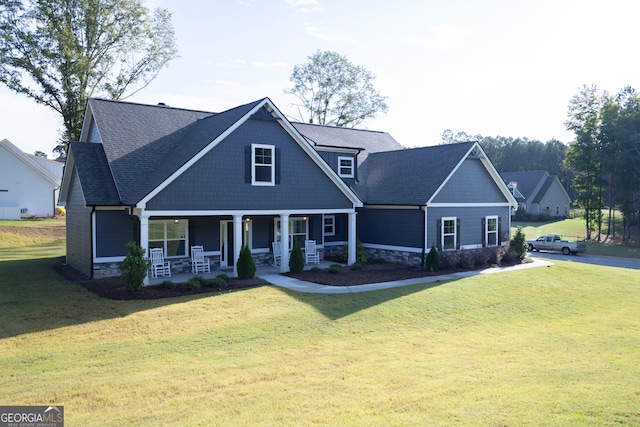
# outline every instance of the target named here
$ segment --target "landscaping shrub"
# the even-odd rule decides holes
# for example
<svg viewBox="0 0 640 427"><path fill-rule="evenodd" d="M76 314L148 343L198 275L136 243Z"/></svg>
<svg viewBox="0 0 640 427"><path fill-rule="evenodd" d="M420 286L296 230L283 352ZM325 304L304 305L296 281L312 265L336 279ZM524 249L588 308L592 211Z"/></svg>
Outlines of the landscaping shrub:
<svg viewBox="0 0 640 427"><path fill-rule="evenodd" d="M368 254L364 248L361 241L358 238L356 241L356 262L365 263L368 261ZM348 245L343 245L343 251L342 258L344 262L348 262Z"/></svg>
<svg viewBox="0 0 640 427"><path fill-rule="evenodd" d="M320 272L323 270L320 267L316 266L315 266L311 268L310 271L315 273Z"/></svg>
<svg viewBox="0 0 640 427"><path fill-rule="evenodd" d="M299 241L295 238L289 261L289 269L291 273L301 273L304 269L304 260L300 246Z"/></svg>
<svg viewBox="0 0 640 427"><path fill-rule="evenodd" d="M333 264L329 266L328 272L331 274L338 274L341 272L342 268L343 267L339 264Z"/></svg>
<svg viewBox="0 0 640 427"><path fill-rule="evenodd" d="M121 277L125 284L125 288L130 291L137 291L141 289L144 283L145 278L151 265L151 261L145 257L145 250L134 242L129 242L126 244L127 254L124 260L118 267L121 272Z"/></svg>
<svg viewBox="0 0 640 427"><path fill-rule="evenodd" d="M491 247L484 247L486 248L477 249L475 256L475 267L486 267L492 257L495 258L495 253L497 248Z"/></svg>
<svg viewBox="0 0 640 427"><path fill-rule="evenodd" d="M181 286L186 290L192 290L199 289L202 285L201 278L200 278L196 276L190 279L185 283Z"/></svg>
<svg viewBox="0 0 640 427"><path fill-rule="evenodd" d="M525 257L527 249L526 238L525 234L522 232L522 228L518 227L514 235L509 244L509 247L515 251L516 255L519 259L523 259Z"/></svg>
<svg viewBox="0 0 640 427"><path fill-rule="evenodd" d="M433 272L438 271L440 267L440 258L438 252L435 247L433 243L432 246L427 256L426 260L426 264L425 266L428 271Z"/></svg>
<svg viewBox="0 0 640 427"><path fill-rule="evenodd" d="M66 216L66 209L63 207L57 207L55 213L58 216Z"/></svg>
<svg viewBox="0 0 640 427"><path fill-rule="evenodd" d="M225 288L228 286L228 282L222 277L218 276L214 278L207 280L205 284L206 286L214 288L221 288L219 289Z"/></svg>
<svg viewBox="0 0 640 427"><path fill-rule="evenodd" d="M172 289L175 287L175 283L174 283L170 280L164 280L159 286L160 289L164 289L169 290L167 289Z"/></svg>
<svg viewBox="0 0 640 427"><path fill-rule="evenodd" d="M360 262L357 262L350 267L351 271L362 271L364 268L364 264Z"/></svg>
<svg viewBox="0 0 640 427"><path fill-rule="evenodd" d="M237 264L237 269L239 279L250 279L254 277L256 269L250 250L247 245L243 245L240 254Z"/></svg>
<svg viewBox="0 0 640 427"><path fill-rule="evenodd" d="M457 267L463 270L467 270L475 268L475 258L476 258L474 250L460 250L457 262Z"/></svg>
<svg viewBox="0 0 640 427"><path fill-rule="evenodd" d="M229 276L223 273L217 275L216 278L220 278L226 282L228 284L230 278L229 277Z"/></svg>

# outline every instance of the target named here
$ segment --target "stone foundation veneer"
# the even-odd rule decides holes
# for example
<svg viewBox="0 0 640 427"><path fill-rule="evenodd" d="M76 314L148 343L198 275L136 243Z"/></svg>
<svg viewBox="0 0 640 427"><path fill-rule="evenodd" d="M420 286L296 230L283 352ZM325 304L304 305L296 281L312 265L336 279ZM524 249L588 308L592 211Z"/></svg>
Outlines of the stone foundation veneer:
<svg viewBox="0 0 640 427"><path fill-rule="evenodd" d="M365 250L369 256L369 259L381 259L385 261L405 264L415 266L421 266L422 262L422 254L413 252L394 250L371 248L365 247Z"/></svg>

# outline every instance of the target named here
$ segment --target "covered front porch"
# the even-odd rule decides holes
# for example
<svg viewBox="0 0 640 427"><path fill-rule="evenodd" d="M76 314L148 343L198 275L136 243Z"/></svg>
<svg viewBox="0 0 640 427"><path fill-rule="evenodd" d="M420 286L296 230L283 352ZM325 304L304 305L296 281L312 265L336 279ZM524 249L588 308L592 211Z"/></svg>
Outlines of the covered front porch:
<svg viewBox="0 0 640 427"><path fill-rule="evenodd" d="M200 273L196 274L189 272L184 272L173 274L170 277L166 276L159 276L156 278L149 276L148 286L158 285L168 280L176 284L183 283L196 276L202 277L205 279L211 279L221 274L225 274L233 278L233 270L214 270L212 269L210 273ZM282 274L280 267L276 267L272 265L261 265L256 267L255 277L262 277L267 275L278 274ZM332 261L321 260L319 264L305 264L304 269L309 270L315 267L323 269L329 268L329 266L336 263Z"/></svg>

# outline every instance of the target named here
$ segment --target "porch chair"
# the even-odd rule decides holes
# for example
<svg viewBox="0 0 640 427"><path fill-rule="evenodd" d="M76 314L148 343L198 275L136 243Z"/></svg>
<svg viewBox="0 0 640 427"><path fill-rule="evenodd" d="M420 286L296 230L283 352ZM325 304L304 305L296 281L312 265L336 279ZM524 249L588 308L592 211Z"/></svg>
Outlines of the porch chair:
<svg viewBox="0 0 640 427"><path fill-rule="evenodd" d="M272 242L273 254L273 266L277 267L280 265L278 264L281 260L281 243L279 242Z"/></svg>
<svg viewBox="0 0 640 427"><path fill-rule="evenodd" d="M317 264L319 264L320 261L316 246L316 240L305 240L305 263L308 264L311 262Z"/></svg>
<svg viewBox="0 0 640 427"><path fill-rule="evenodd" d="M200 272L210 273L210 262L209 258L204 258L204 250L202 245L198 245L194 246L191 246L191 255L192 273L196 274Z"/></svg>
<svg viewBox="0 0 640 427"><path fill-rule="evenodd" d="M151 270L153 278L157 278L159 275L171 277L171 272L170 263L164 261L163 248L151 248L149 252L151 261Z"/></svg>

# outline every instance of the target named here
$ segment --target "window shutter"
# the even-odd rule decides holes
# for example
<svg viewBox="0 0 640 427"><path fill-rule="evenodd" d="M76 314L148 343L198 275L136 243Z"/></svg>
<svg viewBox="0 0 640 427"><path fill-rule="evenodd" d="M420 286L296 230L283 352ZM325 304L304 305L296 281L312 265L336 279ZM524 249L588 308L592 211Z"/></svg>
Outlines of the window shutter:
<svg viewBox="0 0 640 427"><path fill-rule="evenodd" d="M437 241L436 246L439 252L440 251L442 250L441 239L441 232L442 222L439 218L437 221L437 234L436 232L437 237Z"/></svg>
<svg viewBox="0 0 640 427"><path fill-rule="evenodd" d="M252 182L252 168L251 163L252 165L251 157L252 153L251 152L251 147L252 146L249 145L245 146L245 183L251 184Z"/></svg>
<svg viewBox="0 0 640 427"><path fill-rule="evenodd" d="M501 220L499 216L498 218L497 231L498 235L497 236L497 245L500 246L501 246L502 241L501 226Z"/></svg>
<svg viewBox="0 0 640 427"><path fill-rule="evenodd" d="M275 150L275 184L280 184L281 182L281 149L276 147Z"/></svg>
<svg viewBox="0 0 640 427"><path fill-rule="evenodd" d="M461 236L460 235L460 218L456 218L456 237L457 241L456 243L457 249L460 249Z"/></svg>
<svg viewBox="0 0 640 427"><path fill-rule="evenodd" d="M482 241L482 247L486 247L487 246L486 237L486 218L483 217L481 220L482 227L481 231Z"/></svg>

